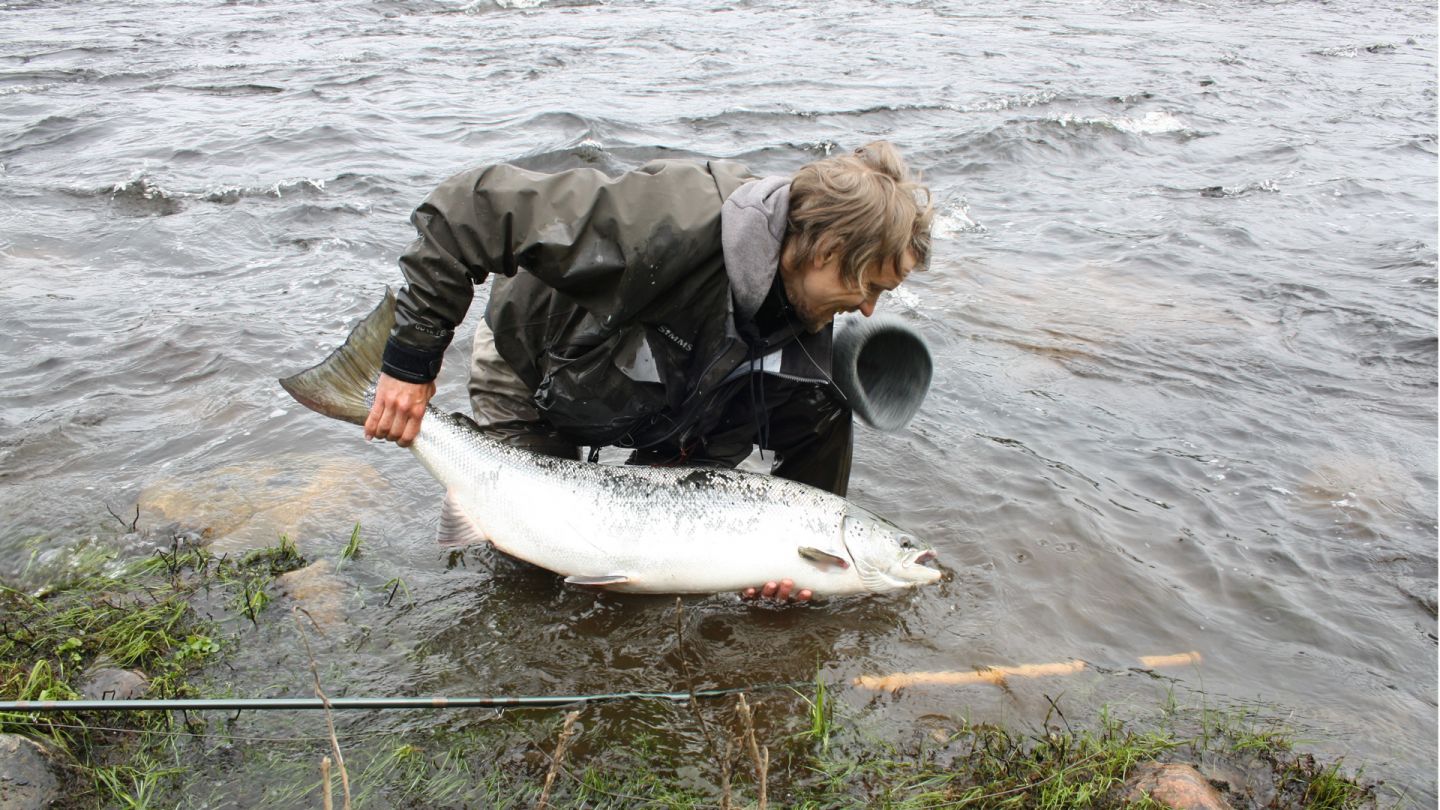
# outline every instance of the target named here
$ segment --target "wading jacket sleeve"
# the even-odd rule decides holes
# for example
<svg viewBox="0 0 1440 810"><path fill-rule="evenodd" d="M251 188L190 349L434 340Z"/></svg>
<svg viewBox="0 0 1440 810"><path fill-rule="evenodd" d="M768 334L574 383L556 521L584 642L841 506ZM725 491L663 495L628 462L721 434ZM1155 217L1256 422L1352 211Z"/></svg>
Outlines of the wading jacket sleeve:
<svg viewBox="0 0 1440 810"><path fill-rule="evenodd" d="M419 383L434 378L444 351L472 301L473 286L496 274L486 318L496 336L497 350L535 392L537 406L555 426L583 443L604 444L638 440L635 431L661 432L702 393L744 358L746 348L736 335L720 240L720 210L725 198L751 175L736 163L661 160L615 177L587 168L545 174L503 164L461 173L439 186L411 216L419 235L399 260L409 285L398 294L396 324L386 349L385 369L391 376Z"/></svg>

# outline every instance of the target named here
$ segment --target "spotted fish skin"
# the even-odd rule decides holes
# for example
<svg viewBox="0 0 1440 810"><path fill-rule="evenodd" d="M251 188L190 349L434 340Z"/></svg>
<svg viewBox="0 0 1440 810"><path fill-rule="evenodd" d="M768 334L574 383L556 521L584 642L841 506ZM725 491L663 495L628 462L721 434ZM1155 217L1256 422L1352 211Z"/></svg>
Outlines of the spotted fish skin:
<svg viewBox="0 0 1440 810"><path fill-rule="evenodd" d="M574 584L638 593L709 593L739 590L786 578L820 596L893 590L937 581L941 573L923 564L934 553L919 546L914 537L884 519L824 490L773 476L715 468L656 468L588 463L545 456L510 446L488 435L463 416L442 413L431 406L410 449L447 491L441 542L489 542L506 553L561 575ZM280 381L300 403L334 418L361 424L368 412L385 340L393 322L394 297L387 291L386 299L331 356L317 366Z"/></svg>

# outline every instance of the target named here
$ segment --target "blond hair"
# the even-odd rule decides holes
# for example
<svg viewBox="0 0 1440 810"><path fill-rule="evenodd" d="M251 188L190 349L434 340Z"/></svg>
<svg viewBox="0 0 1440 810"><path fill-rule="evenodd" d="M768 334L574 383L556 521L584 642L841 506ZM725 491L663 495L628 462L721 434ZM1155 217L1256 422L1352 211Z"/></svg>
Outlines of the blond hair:
<svg viewBox="0 0 1440 810"><path fill-rule="evenodd" d="M917 269L924 269L929 259L932 210L929 191L907 168L897 149L887 141L875 141L855 150L852 154L827 158L804 166L792 178L786 244L795 265L803 268L822 253L835 252L841 259L842 279L857 287L864 283L865 272L892 260L900 268L906 251L914 253Z"/></svg>

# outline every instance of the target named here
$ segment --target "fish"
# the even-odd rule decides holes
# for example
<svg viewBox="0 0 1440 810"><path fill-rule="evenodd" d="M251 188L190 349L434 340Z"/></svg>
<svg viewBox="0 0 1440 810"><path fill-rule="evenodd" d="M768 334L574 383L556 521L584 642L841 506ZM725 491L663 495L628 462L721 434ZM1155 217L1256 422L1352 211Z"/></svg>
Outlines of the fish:
<svg viewBox="0 0 1440 810"><path fill-rule="evenodd" d="M461 414L446 414L430 404L410 450L446 491L437 536L443 547L488 543L504 553L560 575L571 585L628 593L661 594L704 594L737 591L786 578L819 596L886 592L935 583L943 573L930 565L937 555L913 535L877 514L822 489L765 474L724 468L628 466L555 458L504 444ZM384 347L394 322L395 295L387 288L384 300L354 328L345 342L318 365L278 381L296 401L328 417L362 425L372 405Z"/></svg>

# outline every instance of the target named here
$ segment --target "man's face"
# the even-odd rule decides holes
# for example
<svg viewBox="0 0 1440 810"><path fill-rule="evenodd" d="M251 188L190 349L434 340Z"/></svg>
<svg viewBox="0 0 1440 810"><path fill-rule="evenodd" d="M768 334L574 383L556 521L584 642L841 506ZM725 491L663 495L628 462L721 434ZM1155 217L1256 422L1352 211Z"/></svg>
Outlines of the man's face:
<svg viewBox="0 0 1440 810"><path fill-rule="evenodd" d="M816 257L797 277L785 279L785 293L808 331L813 333L821 330L840 313L859 311L867 317L872 314L881 295L896 288L916 266L916 259L908 250L898 268L893 260L888 260L878 267L868 268L862 286L852 286L843 279L840 255L833 253L826 253Z"/></svg>

